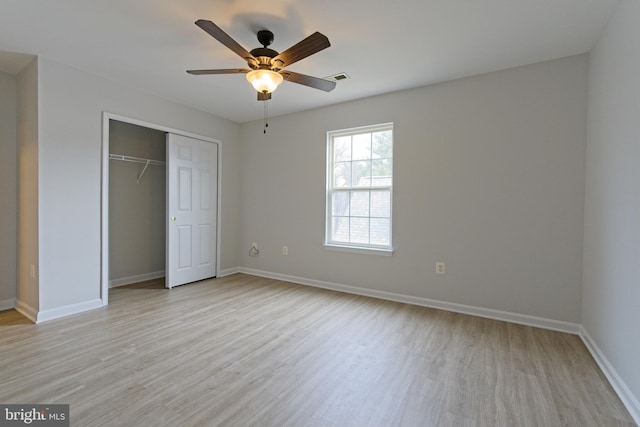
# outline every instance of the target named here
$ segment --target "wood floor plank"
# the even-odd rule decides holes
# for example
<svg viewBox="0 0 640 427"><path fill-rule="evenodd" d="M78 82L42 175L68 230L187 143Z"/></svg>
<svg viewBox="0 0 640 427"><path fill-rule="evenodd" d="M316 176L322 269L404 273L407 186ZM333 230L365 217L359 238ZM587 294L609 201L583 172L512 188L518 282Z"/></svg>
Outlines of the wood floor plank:
<svg viewBox="0 0 640 427"><path fill-rule="evenodd" d="M166 290L162 279L111 289L109 307L36 325L31 324L15 311L0 312L0 403L70 403L72 426L306 426L310 427L411 426L601 426L605 425L634 426L632 419L578 337L553 331L297 285L281 281L239 274Z"/></svg>

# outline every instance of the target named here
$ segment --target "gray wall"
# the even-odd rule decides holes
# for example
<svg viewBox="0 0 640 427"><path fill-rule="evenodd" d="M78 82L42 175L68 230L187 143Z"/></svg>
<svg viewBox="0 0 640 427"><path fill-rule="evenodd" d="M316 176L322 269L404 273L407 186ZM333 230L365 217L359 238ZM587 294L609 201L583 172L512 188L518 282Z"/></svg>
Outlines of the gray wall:
<svg viewBox="0 0 640 427"><path fill-rule="evenodd" d="M0 72L0 204L3 218L0 222L0 310L12 307L15 302L17 287L17 275L16 271L17 261L16 249L17 241L17 88L17 80L15 76Z"/></svg>
<svg viewBox="0 0 640 427"><path fill-rule="evenodd" d="M38 59L39 97L39 224L40 310L49 310L100 299L101 239L100 235L101 193L102 113L106 111L139 120L222 140L222 242L221 269L238 266L237 253L238 134L239 126L235 123L128 88L42 57Z"/></svg>
<svg viewBox="0 0 640 427"><path fill-rule="evenodd" d="M166 181L165 167L152 165L148 167L138 183L137 178L145 165L115 160L110 160L109 165L109 279L129 283L137 281L135 276L148 275L152 273L162 274L165 269L165 197ZM166 136L164 132L114 120L110 120L110 153L164 161L166 156Z"/></svg>
<svg viewBox="0 0 640 427"><path fill-rule="evenodd" d="M242 165L240 256L242 266L262 271L571 322L580 322L587 82L587 55L577 56L381 96L271 119L266 136L262 132L262 120L242 125ZM326 131L387 122L394 122L394 166L393 235L395 254L390 257L329 251L323 248L324 226ZM435 261L446 261L447 275L435 276ZM258 242L261 254L253 259L247 255L251 242ZM280 255L283 244L289 247L289 256Z"/></svg>
<svg viewBox="0 0 640 427"><path fill-rule="evenodd" d="M583 327L635 397L636 419L640 419L640 320L640 68L640 2L633 0L623 0L620 4L591 54L589 72L589 99L584 246L584 260L582 314Z"/></svg>

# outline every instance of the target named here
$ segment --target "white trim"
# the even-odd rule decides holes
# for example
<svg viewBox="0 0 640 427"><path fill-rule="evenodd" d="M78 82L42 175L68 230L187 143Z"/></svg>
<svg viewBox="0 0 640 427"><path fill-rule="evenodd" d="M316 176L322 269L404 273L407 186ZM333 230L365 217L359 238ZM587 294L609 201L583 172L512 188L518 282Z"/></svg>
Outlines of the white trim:
<svg viewBox="0 0 640 427"><path fill-rule="evenodd" d="M331 134L333 136L344 136L351 135L364 132L373 132L391 129L394 127L394 122L389 122L385 123L371 125L366 125L349 128L340 129L338 130L328 131L328 134Z"/></svg>
<svg viewBox="0 0 640 427"><path fill-rule="evenodd" d="M165 270L153 272L116 279L109 280L109 288L111 288L128 285L134 283L161 278L165 276Z"/></svg>
<svg viewBox="0 0 640 427"><path fill-rule="evenodd" d="M393 175L393 160L395 149L395 142L392 137L391 172L392 183L388 186L354 187L352 182L349 186L336 188L333 181L335 169L334 164L334 158L335 138L343 136L349 136L386 130L394 132L394 122L331 131L327 131L325 172L326 176L325 189L325 230L324 245L326 249L336 248L342 251L363 254L376 254L389 256L393 254L393 200L394 196ZM390 196L389 217L389 245L360 244L332 240L333 200L333 194L339 192L365 192L369 193L383 190L389 191ZM352 218L351 212L344 218ZM371 211L367 216L371 220ZM350 162L355 161L351 158Z"/></svg>
<svg viewBox="0 0 640 427"><path fill-rule="evenodd" d="M389 249L385 249L372 247L359 247L355 246L341 245L329 243L326 243L323 245L325 249L333 251L354 253L366 255L370 255L393 256L394 248Z"/></svg>
<svg viewBox="0 0 640 427"><path fill-rule="evenodd" d="M92 300L46 310L39 311L37 315L37 319L36 323L40 323L72 315L103 307L103 301L100 299Z"/></svg>
<svg viewBox="0 0 640 427"><path fill-rule="evenodd" d="M631 391L608 360L584 327L581 324L579 331L579 335L587 348L623 403L634 420L636 424L640 425L640 401Z"/></svg>
<svg viewBox="0 0 640 427"><path fill-rule="evenodd" d="M375 290L299 277L247 268L239 267L239 272L252 275L321 288L342 292L404 303L481 317L513 323L573 334L578 334L580 325L579 324L510 312L471 306L389 292Z"/></svg>
<svg viewBox="0 0 640 427"><path fill-rule="evenodd" d="M215 274L217 277L220 268L221 254L222 208L222 154L223 144L221 140L157 124L103 111L102 116L102 167L101 198L101 261L100 288L101 302L104 306L108 305L109 281L109 247L108 243L109 229L108 219L109 205L109 120L115 120L144 127L197 139L216 144L218 148L218 162L217 167L218 177L217 182L218 186L217 193L217 221L216 244L217 249Z"/></svg>
<svg viewBox="0 0 640 427"><path fill-rule="evenodd" d="M12 309L16 307L16 300L17 299L13 298L12 299L2 300L0 302L0 311L8 310Z"/></svg>
<svg viewBox="0 0 640 427"><path fill-rule="evenodd" d="M32 307L22 301L18 300L16 300L16 304L15 309L34 323L38 323L37 322L38 311Z"/></svg>
<svg viewBox="0 0 640 427"><path fill-rule="evenodd" d="M100 220L101 230L101 260L100 295L103 306L108 305L109 287L109 226L108 222L109 214L109 133L109 122L111 118L110 114L103 112L102 119L102 135L101 180L101 216Z"/></svg>
<svg viewBox="0 0 640 427"><path fill-rule="evenodd" d="M233 268L232 268L221 270L218 273L217 278L221 278L235 274L239 273L240 271L241 270L237 267Z"/></svg>

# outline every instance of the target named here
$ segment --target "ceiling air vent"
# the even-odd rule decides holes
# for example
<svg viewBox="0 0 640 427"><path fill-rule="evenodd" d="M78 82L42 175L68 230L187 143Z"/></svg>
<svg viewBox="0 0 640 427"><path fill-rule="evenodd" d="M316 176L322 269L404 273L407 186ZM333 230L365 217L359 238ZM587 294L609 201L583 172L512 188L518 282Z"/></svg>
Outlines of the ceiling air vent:
<svg viewBox="0 0 640 427"><path fill-rule="evenodd" d="M339 81L347 79L350 79L350 75L349 77L346 73L339 73L334 75L326 77L325 78L326 80L335 81Z"/></svg>

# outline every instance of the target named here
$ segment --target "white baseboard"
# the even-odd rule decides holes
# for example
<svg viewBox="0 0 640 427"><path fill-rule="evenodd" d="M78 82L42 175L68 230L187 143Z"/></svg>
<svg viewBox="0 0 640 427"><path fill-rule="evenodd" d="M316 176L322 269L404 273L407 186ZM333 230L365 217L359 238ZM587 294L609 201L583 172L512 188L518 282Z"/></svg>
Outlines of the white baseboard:
<svg viewBox="0 0 640 427"><path fill-rule="evenodd" d="M16 300L17 299L13 298L12 299L2 300L0 300L0 311L8 310L12 309L16 307Z"/></svg>
<svg viewBox="0 0 640 427"><path fill-rule="evenodd" d="M228 276L239 273L240 271L240 269L236 267L237 268L233 268L221 270L219 271L217 277L220 278Z"/></svg>
<svg viewBox="0 0 640 427"><path fill-rule="evenodd" d="M35 309L22 301L18 300L16 300L16 304L15 306L16 310L26 317L34 323L37 323L38 314L38 310Z"/></svg>
<svg viewBox="0 0 640 427"><path fill-rule="evenodd" d="M382 291L375 290L299 277L240 267L237 272L268 278L348 293L432 308L514 323L578 335L580 326L579 324L533 316L454 303Z"/></svg>
<svg viewBox="0 0 640 427"><path fill-rule="evenodd" d="M123 286L148 280L159 279L157 278L165 277L165 270L159 271L126 277L117 279L109 280L108 284L109 288Z"/></svg>
<svg viewBox="0 0 640 427"><path fill-rule="evenodd" d="M600 368L609 381L616 392L636 423L640 426L640 401L631 391L599 348L583 326L580 326L579 335L582 340Z"/></svg>
<svg viewBox="0 0 640 427"><path fill-rule="evenodd" d="M40 323L83 312L103 307L102 299L91 300L83 302L46 310L39 311L37 314L37 319L36 323Z"/></svg>

